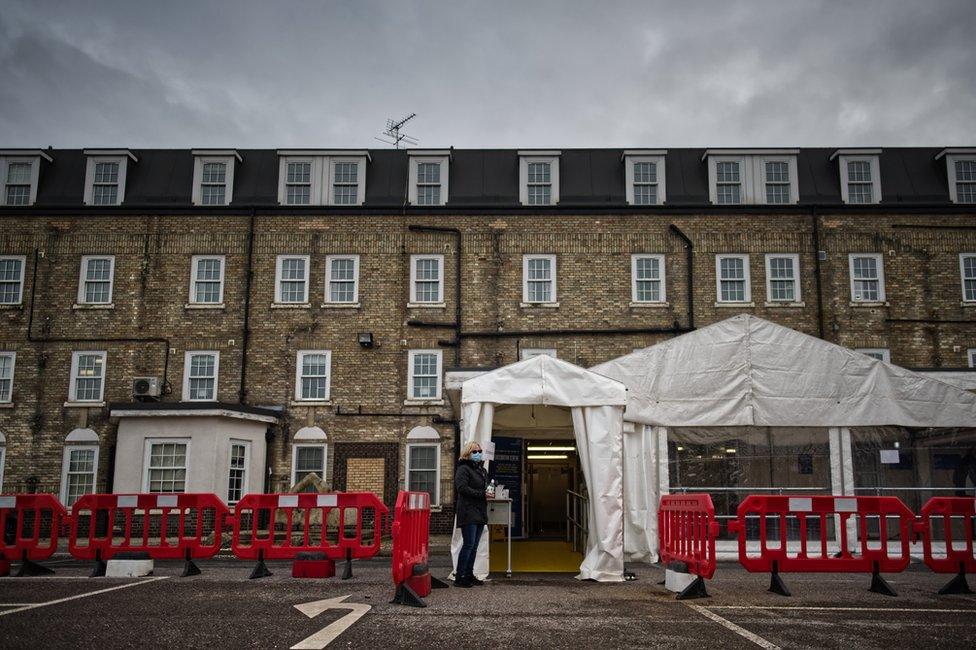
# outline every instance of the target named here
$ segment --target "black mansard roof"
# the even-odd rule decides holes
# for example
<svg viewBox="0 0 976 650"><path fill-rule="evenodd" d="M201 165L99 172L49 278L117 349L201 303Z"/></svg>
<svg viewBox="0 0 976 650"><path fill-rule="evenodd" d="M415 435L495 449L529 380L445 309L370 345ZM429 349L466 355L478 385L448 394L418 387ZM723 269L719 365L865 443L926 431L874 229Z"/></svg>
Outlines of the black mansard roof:
<svg viewBox="0 0 976 650"><path fill-rule="evenodd" d="M513 208L519 206L519 150L456 149L451 151L448 208ZM560 151L559 182L559 207L626 208L623 149L565 149ZM129 163L123 207L185 208L191 205L194 159L192 150L141 149L131 151L139 161ZM883 204L950 204L945 159L936 159L942 148L882 148L879 158ZM53 161L42 160L35 208L82 208L87 158L84 150L47 150ZM278 206L279 152L271 149L237 150L242 159L236 166L231 207ZM392 209L406 206L409 162L407 150L370 150L366 173L364 208ZM703 157L707 149L666 149L666 207L701 206L709 204L708 167ZM838 148L802 148L797 155L799 205L842 205L838 161L830 158ZM656 206L640 206L646 211Z"/></svg>

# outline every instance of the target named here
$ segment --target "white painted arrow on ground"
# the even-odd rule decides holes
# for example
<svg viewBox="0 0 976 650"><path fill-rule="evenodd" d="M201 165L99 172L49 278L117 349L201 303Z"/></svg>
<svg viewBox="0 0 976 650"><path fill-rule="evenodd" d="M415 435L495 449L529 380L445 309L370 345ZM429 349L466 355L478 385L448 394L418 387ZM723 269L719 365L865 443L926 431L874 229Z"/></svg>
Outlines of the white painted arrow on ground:
<svg viewBox="0 0 976 650"><path fill-rule="evenodd" d="M296 605L294 607L311 619L325 611L331 609L348 609L352 611L332 623L326 627L293 646L291 650L322 650L371 609L370 605L359 603L352 603L344 602L349 595Z"/></svg>

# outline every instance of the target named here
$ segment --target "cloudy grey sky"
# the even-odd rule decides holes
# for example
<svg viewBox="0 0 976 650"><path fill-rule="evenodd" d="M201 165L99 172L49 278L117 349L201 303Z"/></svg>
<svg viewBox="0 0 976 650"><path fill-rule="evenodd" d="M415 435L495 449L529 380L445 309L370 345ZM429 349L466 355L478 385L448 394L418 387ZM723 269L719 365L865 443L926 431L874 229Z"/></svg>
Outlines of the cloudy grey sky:
<svg viewBox="0 0 976 650"><path fill-rule="evenodd" d="M426 147L886 145L976 145L976 2L972 0L811 0L676 2L397 1L305 2L222 0L64 2L0 0L0 146L257 147L381 147L374 139L387 118L417 112L410 130Z"/></svg>

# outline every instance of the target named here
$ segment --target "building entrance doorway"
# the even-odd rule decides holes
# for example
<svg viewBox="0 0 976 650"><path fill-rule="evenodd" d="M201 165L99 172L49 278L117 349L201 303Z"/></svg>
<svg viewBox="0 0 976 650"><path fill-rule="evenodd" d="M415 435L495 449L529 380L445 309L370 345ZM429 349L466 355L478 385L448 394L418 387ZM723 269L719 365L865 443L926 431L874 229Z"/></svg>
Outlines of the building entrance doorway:
<svg viewBox="0 0 976 650"><path fill-rule="evenodd" d="M568 491L578 491L580 474L575 446L571 441L527 441L527 508L528 537L532 539L565 539L567 529L566 500Z"/></svg>

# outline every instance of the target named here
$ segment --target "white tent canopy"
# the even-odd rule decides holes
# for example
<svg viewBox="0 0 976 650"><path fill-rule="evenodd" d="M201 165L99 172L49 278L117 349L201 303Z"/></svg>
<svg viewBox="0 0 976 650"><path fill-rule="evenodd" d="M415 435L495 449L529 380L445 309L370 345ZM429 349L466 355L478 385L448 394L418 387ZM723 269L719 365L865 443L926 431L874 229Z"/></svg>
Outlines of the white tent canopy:
<svg viewBox="0 0 976 650"><path fill-rule="evenodd" d="M629 391L625 420L644 424L679 427L706 426L785 426L840 427L893 425L911 427L964 427L976 425L976 394L750 315L740 315L591 368L594 372L622 381Z"/></svg>
<svg viewBox="0 0 976 650"><path fill-rule="evenodd" d="M570 408L578 453L589 492L589 533L586 553L577 578L604 581L623 581L623 528L622 431L626 389L618 382L553 357L541 355L493 371L464 382L461 386L462 420L462 443L476 440L483 444L491 439L496 407L512 407L538 405ZM483 534L475 564L475 575L483 579L488 573L488 536ZM455 528L452 549L455 565L461 542L459 531ZM531 410L526 408L523 412L528 427ZM509 417L507 426L515 428L516 423Z"/></svg>

